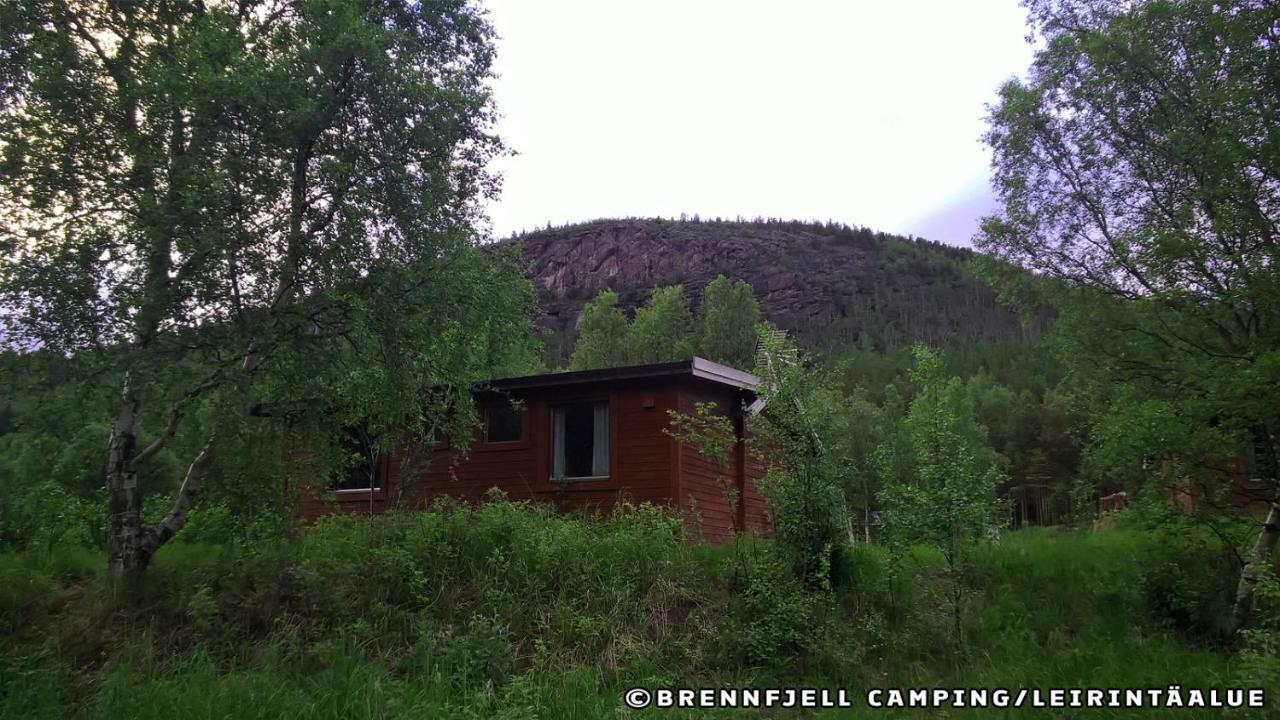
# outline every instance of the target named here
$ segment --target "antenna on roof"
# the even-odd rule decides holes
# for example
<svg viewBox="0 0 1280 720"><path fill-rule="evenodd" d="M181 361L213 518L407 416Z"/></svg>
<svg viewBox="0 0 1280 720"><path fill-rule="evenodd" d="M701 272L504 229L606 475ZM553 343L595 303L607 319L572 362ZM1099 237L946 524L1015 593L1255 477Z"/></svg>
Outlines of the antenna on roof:
<svg viewBox="0 0 1280 720"><path fill-rule="evenodd" d="M797 366L800 360L798 349L795 345L789 342L785 331L775 328L766 328L758 332L755 350L757 367L761 375L760 382L770 396L777 392L780 384L779 375L784 368ZM799 397L792 397L791 400L812 441L819 452L824 452L823 444L816 430L809 421L804 407ZM764 408L764 401L758 396L756 401L747 409L752 415L757 414Z"/></svg>

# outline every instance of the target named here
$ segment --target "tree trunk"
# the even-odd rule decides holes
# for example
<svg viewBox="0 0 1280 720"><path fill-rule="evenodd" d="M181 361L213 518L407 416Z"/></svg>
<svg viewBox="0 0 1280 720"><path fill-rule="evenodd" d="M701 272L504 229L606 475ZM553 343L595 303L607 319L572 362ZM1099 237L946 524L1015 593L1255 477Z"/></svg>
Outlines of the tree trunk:
<svg viewBox="0 0 1280 720"><path fill-rule="evenodd" d="M136 462L139 400L127 375L121 401L109 439L106 479L108 498L108 571L112 577L135 575L145 569L151 557L145 550L141 514L141 495L138 488Z"/></svg>
<svg viewBox="0 0 1280 720"><path fill-rule="evenodd" d="M1257 566L1262 565L1269 561L1272 552L1280 538L1280 501L1274 501L1271 505L1268 515L1259 533L1251 553L1242 569L1237 588L1236 597L1230 622L1230 629L1233 633L1241 629L1248 621L1253 609L1254 599L1254 590L1257 580Z"/></svg>
<svg viewBox="0 0 1280 720"><path fill-rule="evenodd" d="M175 535L185 524L188 512L200 490L200 482L212 459L214 440L212 436L190 465L182 483L175 493L171 509L155 527L144 527L141 514L142 497L137 484L139 459L147 453L140 453L137 444L139 399L126 376L121 405L109 439L107 477L108 499L108 575L114 579L132 578L142 573L148 566L156 550Z"/></svg>
<svg viewBox="0 0 1280 720"><path fill-rule="evenodd" d="M869 545L871 541L871 506L872 498L868 482L864 479L864 540Z"/></svg>

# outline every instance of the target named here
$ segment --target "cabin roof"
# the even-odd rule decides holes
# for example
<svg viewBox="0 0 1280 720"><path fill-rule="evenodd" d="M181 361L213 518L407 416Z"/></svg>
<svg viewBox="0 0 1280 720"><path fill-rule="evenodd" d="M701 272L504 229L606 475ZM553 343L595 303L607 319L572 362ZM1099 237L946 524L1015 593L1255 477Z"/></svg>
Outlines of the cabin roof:
<svg viewBox="0 0 1280 720"><path fill-rule="evenodd" d="M753 374L695 356L690 360L580 371L553 373L491 380L484 384L487 389L507 391L573 386L587 384L650 379L688 377L738 389L753 393L759 381Z"/></svg>

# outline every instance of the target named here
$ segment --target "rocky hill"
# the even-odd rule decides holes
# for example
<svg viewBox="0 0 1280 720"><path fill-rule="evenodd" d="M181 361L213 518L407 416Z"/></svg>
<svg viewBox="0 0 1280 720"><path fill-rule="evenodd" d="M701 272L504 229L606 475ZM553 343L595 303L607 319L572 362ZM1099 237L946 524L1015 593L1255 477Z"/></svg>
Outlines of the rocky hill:
<svg viewBox="0 0 1280 720"><path fill-rule="evenodd" d="M696 308L703 287L719 273L750 282L767 318L793 332L804 345L821 350L855 342L885 348L919 341L939 346L959 342L1023 339L1037 333L1037 328L1025 328L1013 313L999 305L991 289L968 272L969 250L840 225L775 221L676 221L653 219L599 220L528 233L509 240L522 243L531 275L539 290L545 311L544 324L553 331L553 353L564 357L570 347L579 309L605 287L614 289L628 309L643 303L654 286L682 283Z"/></svg>

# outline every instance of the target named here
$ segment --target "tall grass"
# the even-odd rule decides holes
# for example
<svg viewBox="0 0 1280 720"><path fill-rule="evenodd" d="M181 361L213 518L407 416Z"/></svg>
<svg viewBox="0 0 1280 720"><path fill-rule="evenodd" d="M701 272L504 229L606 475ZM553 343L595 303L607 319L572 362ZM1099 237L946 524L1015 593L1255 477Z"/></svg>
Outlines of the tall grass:
<svg viewBox="0 0 1280 720"><path fill-rule="evenodd" d="M606 520L563 515L522 503L492 502L478 509L456 506L374 519L333 518L292 539L257 547L176 544L163 548L147 581L125 592L108 592L97 569L102 558L68 551L35 556L0 555L0 604L6 640L0 647L0 717L173 718L626 717L618 698L623 687L640 686L818 685L860 692L872 687L1073 687L1224 686L1236 675L1231 654L1169 619L1170 563L1190 573L1209 566L1139 530L1096 534L1027 530L973 551L963 646L955 646L947 611L945 567L935 554L919 550L899 559L878 546L858 546L846 554L835 593L808 593L796 583L766 539L718 549L684 544L678 519L657 508L627 506ZM924 717L881 711L882 717ZM1183 605L1205 610L1195 597ZM1122 717L1095 711L1086 717Z"/></svg>

